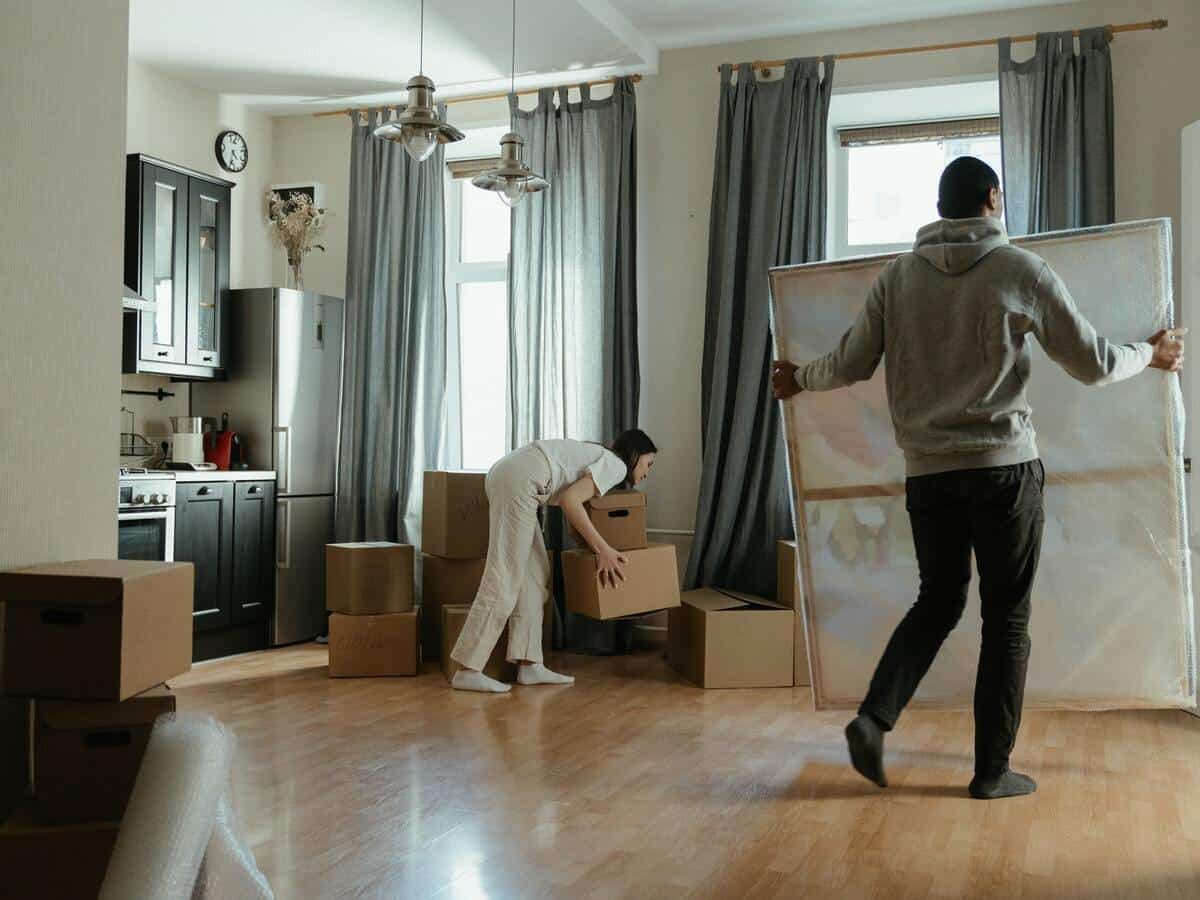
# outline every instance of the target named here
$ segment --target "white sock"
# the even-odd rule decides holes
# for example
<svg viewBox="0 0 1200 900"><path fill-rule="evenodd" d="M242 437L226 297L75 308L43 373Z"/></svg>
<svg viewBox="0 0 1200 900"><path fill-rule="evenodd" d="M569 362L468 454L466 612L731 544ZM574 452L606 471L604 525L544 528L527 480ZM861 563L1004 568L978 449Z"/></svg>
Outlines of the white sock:
<svg viewBox="0 0 1200 900"><path fill-rule="evenodd" d="M551 684L558 684L562 685L573 684L575 680L574 676L569 676L557 673L547 668L543 663L533 663L526 665L520 665L518 671L518 682L522 685Z"/></svg>
<svg viewBox="0 0 1200 900"><path fill-rule="evenodd" d="M496 693L506 693L511 691L511 685L493 679L479 671L464 669L460 669L453 677L451 684L454 689L469 691Z"/></svg>

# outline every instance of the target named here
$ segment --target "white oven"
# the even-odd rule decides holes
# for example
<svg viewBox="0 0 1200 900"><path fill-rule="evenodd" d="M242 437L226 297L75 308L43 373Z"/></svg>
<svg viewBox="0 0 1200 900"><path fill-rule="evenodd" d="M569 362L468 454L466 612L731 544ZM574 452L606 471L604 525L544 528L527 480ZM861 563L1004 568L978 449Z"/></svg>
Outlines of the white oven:
<svg viewBox="0 0 1200 900"><path fill-rule="evenodd" d="M118 501L118 558L136 560L173 561L175 534L175 481L173 473L122 469L119 476Z"/></svg>

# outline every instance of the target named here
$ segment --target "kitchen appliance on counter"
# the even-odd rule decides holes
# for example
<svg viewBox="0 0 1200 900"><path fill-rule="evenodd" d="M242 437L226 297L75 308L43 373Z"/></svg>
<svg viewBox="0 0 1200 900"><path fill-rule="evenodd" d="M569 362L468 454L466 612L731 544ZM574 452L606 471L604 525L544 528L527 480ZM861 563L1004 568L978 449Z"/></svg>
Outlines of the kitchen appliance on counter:
<svg viewBox="0 0 1200 900"><path fill-rule="evenodd" d="M229 429L229 412L224 412L221 417L220 430L206 429L203 434L204 457L206 462L214 464L218 470L244 470L250 468L243 457L243 446L239 434ZM215 427L215 421L205 418L205 424L212 423Z"/></svg>
<svg viewBox="0 0 1200 900"><path fill-rule="evenodd" d="M202 418L198 416L171 416L170 420L172 429L171 456L166 468L176 468L196 470L218 468L215 464L206 462L204 450L204 436L202 432Z"/></svg>
<svg viewBox="0 0 1200 900"><path fill-rule="evenodd" d="M249 468L276 471L276 592L270 639L274 645L309 640L325 632L324 545L334 541L335 492L337 481L343 357L343 300L311 292L276 288L231 290L229 298L231 352L225 381L192 384L190 409L198 416L218 417L227 414L238 426L238 440L245 444Z"/></svg>
<svg viewBox="0 0 1200 900"><path fill-rule="evenodd" d="M176 486L174 473L143 468L120 467L118 474L118 558L131 560L174 561Z"/></svg>

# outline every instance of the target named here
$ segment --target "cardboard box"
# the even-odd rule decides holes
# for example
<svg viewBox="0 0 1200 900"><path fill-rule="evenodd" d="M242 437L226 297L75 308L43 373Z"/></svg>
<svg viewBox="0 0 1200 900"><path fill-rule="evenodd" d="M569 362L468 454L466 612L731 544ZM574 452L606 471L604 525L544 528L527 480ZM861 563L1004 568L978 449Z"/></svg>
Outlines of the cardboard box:
<svg viewBox="0 0 1200 900"><path fill-rule="evenodd" d="M330 611L348 615L377 615L412 611L414 601L414 550L413 546L384 542L326 544L326 608Z"/></svg>
<svg viewBox="0 0 1200 900"><path fill-rule="evenodd" d="M192 655L194 573L192 564L118 560L87 560L44 565L0 573L0 598L5 601L4 689L8 695L44 698L123 701L190 670Z"/></svg>
<svg viewBox="0 0 1200 900"><path fill-rule="evenodd" d="M474 601L485 567L485 559L457 560L422 554L421 633L423 659L427 661L441 659L441 609L448 605L470 605Z"/></svg>
<svg viewBox="0 0 1200 900"><path fill-rule="evenodd" d="M594 554L589 551L576 550L564 552L562 556L566 609L600 620L637 615L680 606L680 596L675 547L668 544L652 544L646 549L625 551L624 581L614 587L600 587Z"/></svg>
<svg viewBox="0 0 1200 900"><path fill-rule="evenodd" d="M119 703L106 702L45 700L36 702L34 728L34 814L39 822L57 824L122 818L156 719L176 709L175 695L164 685Z"/></svg>
<svg viewBox="0 0 1200 900"><path fill-rule="evenodd" d="M646 499L644 493L634 490L610 493L593 499L585 505L590 520L607 543L616 550L645 549L648 545L646 526Z"/></svg>
<svg viewBox="0 0 1200 900"><path fill-rule="evenodd" d="M0 896L8 898L53 898L57 900L95 900L99 893L115 843L120 823L115 820L63 826L41 825L35 821L31 810L23 808L13 813L0 829Z"/></svg>
<svg viewBox="0 0 1200 900"><path fill-rule="evenodd" d="M423 480L422 551L440 557L454 559L481 559L487 556L489 529L489 509L485 486L486 473L479 472L425 471Z"/></svg>
<svg viewBox="0 0 1200 900"><path fill-rule="evenodd" d="M447 605L442 607L441 648L441 667L447 682L451 681L459 665L451 659L450 655L465 624L470 609L469 605ZM517 665L507 661L508 632L507 625L502 632L489 658L482 671L486 675L497 680L511 683L516 680Z"/></svg>
<svg viewBox="0 0 1200 900"><path fill-rule="evenodd" d="M672 666L691 681L706 688L792 687L793 676L794 611L773 601L725 590L702 589L683 593L681 607L669 611L668 658Z"/></svg>
<svg viewBox="0 0 1200 900"><path fill-rule="evenodd" d="M797 555L798 546L796 541L781 541L777 544L777 602L795 611L794 643L793 684L797 686L807 686L811 684L807 647L805 620L800 600L802 593Z"/></svg>
<svg viewBox="0 0 1200 900"><path fill-rule="evenodd" d="M329 676L338 677L415 676L419 669L418 610L408 612L369 616L332 613L329 622Z"/></svg>

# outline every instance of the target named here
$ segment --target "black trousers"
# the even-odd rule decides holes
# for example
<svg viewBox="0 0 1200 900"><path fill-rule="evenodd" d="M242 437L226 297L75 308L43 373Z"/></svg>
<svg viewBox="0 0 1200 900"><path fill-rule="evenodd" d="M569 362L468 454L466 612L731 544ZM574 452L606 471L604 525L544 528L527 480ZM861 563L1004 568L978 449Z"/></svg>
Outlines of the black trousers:
<svg viewBox="0 0 1200 900"><path fill-rule="evenodd" d="M1019 727L1030 646L1028 631L1031 592L1039 560L1044 521L1043 502L1045 471L1040 460L1013 466L961 471L911 478L907 480L906 497L920 573L919 597L897 627L882 656L861 709L890 731L931 665L943 641L959 621L966 602L973 549L980 577L982 640L974 697L976 773L990 776L1006 769Z"/></svg>

